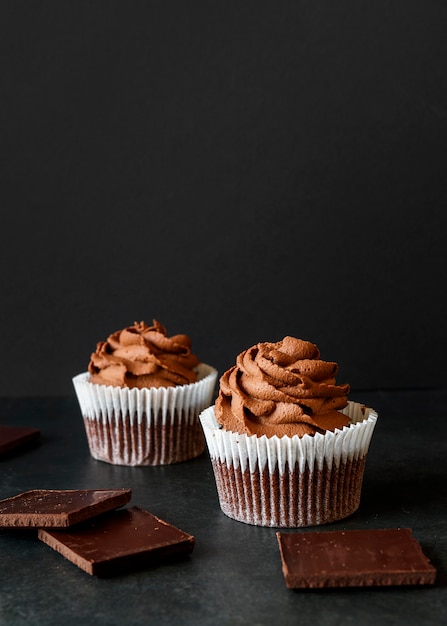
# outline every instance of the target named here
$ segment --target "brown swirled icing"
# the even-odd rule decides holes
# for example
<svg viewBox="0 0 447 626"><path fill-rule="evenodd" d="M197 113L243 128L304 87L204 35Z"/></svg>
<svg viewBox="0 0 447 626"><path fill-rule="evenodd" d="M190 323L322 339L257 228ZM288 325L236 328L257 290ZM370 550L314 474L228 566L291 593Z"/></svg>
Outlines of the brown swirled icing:
<svg viewBox="0 0 447 626"><path fill-rule="evenodd" d="M313 343L288 336L275 343L259 343L239 354L235 365L224 373L220 380L220 390L215 406L216 419L226 430L258 436L287 436L323 433L349 424L349 418L340 412L348 403L347 395L350 389L348 384L336 385L337 363L320 360L320 351Z"/></svg>
<svg viewBox="0 0 447 626"><path fill-rule="evenodd" d="M199 363L198 357L191 353L191 340L186 334L179 334L168 337L165 327L153 319L153 325L149 327L144 321L115 332L109 336L107 340L98 343L95 351L91 356L88 368L90 375L90 381L94 383L132 388L169 387L196 382L197 376L194 369Z"/></svg>

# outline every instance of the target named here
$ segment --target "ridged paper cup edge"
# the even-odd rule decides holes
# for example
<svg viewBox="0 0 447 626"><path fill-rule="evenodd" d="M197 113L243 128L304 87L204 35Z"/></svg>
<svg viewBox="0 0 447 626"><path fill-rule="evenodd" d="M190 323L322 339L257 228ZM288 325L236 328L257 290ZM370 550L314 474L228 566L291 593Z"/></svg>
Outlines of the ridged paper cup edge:
<svg viewBox="0 0 447 626"><path fill-rule="evenodd" d="M272 437L241 434L225 430L217 423L213 404L202 411L199 417L203 430L211 459L218 460L236 468L240 466L243 472L247 467L252 472L258 469L263 470L267 464L271 473L278 467L281 475L285 470L286 466L290 469L296 466L302 472L306 466L311 470L315 468L321 469L324 463L337 466L348 459L356 459L367 454L369 446L378 416L375 410L360 403L350 401L343 412L351 418L352 423L340 430L331 431L321 434L287 437Z"/></svg>
<svg viewBox="0 0 447 626"><path fill-rule="evenodd" d="M115 387L91 383L89 372L84 372L75 376L72 380L83 418L108 420L112 417L127 416L139 422L146 416L151 415L155 418L160 415L164 423L175 412L185 412L188 408L193 413L198 413L211 404L217 377L217 370L208 364L202 363L197 367L198 380L194 383L165 388L130 389L125 387Z"/></svg>

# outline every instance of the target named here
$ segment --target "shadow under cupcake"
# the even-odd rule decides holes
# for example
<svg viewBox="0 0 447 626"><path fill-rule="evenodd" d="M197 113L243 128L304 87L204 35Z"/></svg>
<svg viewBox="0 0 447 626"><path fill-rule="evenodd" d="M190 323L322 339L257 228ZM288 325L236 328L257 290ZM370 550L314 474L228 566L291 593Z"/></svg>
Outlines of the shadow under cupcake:
<svg viewBox="0 0 447 626"><path fill-rule="evenodd" d="M320 360L319 350L313 343L286 336L282 341L274 343L260 343L241 353L237 358L236 364L221 377L219 395L215 405L206 408L200 416L214 473L220 506L223 512L230 518L253 525L277 527L300 527L326 524L349 516L359 508L367 452L378 416L374 410L361 404L348 401L349 385L336 385L337 364Z"/></svg>

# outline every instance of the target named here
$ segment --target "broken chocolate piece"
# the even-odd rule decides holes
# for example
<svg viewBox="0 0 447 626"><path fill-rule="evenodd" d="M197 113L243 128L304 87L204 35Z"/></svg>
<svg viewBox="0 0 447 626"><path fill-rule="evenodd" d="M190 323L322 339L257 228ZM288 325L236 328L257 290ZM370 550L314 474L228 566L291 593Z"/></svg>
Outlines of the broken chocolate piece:
<svg viewBox="0 0 447 626"><path fill-rule="evenodd" d="M37 527L53 528L58 527L67 527L126 504L131 499L131 489L105 490L43 490L31 490L0 501L0 528Z"/></svg>
<svg viewBox="0 0 447 626"><path fill-rule="evenodd" d="M437 571L423 553L419 544L414 538L410 528L390 529L288 533L276 532L281 556L283 573L287 588L306 588L349 587L434 584Z"/></svg>
<svg viewBox="0 0 447 626"><path fill-rule="evenodd" d="M142 568L179 555L186 555L192 552L195 542L194 537L138 507L133 507L119 510L100 516L69 530L38 530L38 538L89 574L104 577Z"/></svg>
<svg viewBox="0 0 447 626"><path fill-rule="evenodd" d="M28 447L37 441L40 437L40 430L36 428L31 427L4 425L0 425L0 456L7 454L19 449Z"/></svg>

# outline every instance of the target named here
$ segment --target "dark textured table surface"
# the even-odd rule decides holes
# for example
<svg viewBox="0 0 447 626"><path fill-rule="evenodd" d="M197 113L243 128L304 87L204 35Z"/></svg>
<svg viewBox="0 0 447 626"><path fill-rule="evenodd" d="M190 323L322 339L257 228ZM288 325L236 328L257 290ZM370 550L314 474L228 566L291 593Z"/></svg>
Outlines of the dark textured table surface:
<svg viewBox="0 0 447 626"><path fill-rule="evenodd" d="M208 454L182 464L149 468L118 467L91 459L76 398L0 399L0 423L40 427L42 434L39 446L0 460L0 499L29 489L132 488L132 505L140 506L195 536L197 544L190 558L107 579L90 576L27 532L0 530L0 625L29 625L134 624L249 625L378 625L433 626L447 623L447 390L354 392L350 399L366 402L380 413L369 452L360 508L351 518L318 529L410 528L438 572L435 587L388 588L292 591L285 587L276 537L276 529L250 526L229 519L221 513ZM307 532L312 529L298 529L293 532Z"/></svg>

